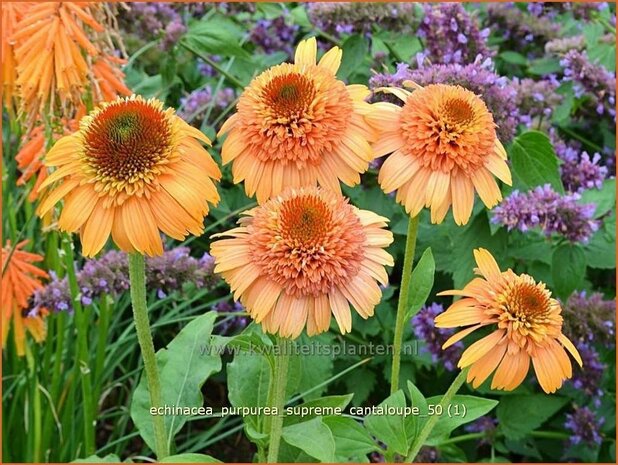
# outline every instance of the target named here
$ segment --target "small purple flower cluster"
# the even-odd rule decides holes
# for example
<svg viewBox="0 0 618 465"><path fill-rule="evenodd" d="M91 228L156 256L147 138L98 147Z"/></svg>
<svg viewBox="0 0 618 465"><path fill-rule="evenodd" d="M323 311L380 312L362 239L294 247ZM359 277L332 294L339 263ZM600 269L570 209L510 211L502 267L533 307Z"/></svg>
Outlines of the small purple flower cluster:
<svg viewBox="0 0 618 465"><path fill-rule="evenodd" d="M223 88L214 96L210 85L203 88L195 90L186 97L181 98L180 102L182 106L182 110L177 113L183 119L195 123L201 123L201 119L205 110L212 106L210 117L217 117L221 112L234 102L236 97L234 89L230 88Z"/></svg>
<svg viewBox="0 0 618 465"><path fill-rule="evenodd" d="M509 231L515 229L525 232L538 226L548 237L555 233L560 235L572 242L586 243L599 227L599 222L594 220L593 216L596 208L595 204L579 204L581 196L577 193L562 195L554 191L551 186L548 184L525 193L515 190L497 207L493 210L492 223L506 225Z"/></svg>
<svg viewBox="0 0 618 465"><path fill-rule="evenodd" d="M286 20L286 16L282 15L274 19L260 19L255 23L250 32L250 40L254 44L266 54L282 51L286 52L290 57L293 56L295 39L299 29L299 25L291 24Z"/></svg>
<svg viewBox="0 0 618 465"><path fill-rule="evenodd" d="M513 84L516 90L516 100L515 104L519 111L519 122L529 128L540 125L541 121L549 121L555 108L562 102L563 96L555 91L559 87L560 83L554 75L550 75L546 78L538 81L528 78L521 79L513 78Z"/></svg>
<svg viewBox="0 0 618 465"><path fill-rule="evenodd" d="M483 60L477 59L472 63L465 65L456 63L447 65L443 64L426 65L423 61L423 56L418 56L417 69L412 69L406 64L399 64L396 73L390 74L376 74L370 79L369 84L371 89L382 87L401 87L404 81L409 80L423 86L435 83L458 85L470 90L481 97L493 115L497 128L498 138L505 144L513 138L519 120L516 102L516 91L509 80L505 77L500 76L494 72L492 61L488 59ZM390 100L389 95L380 93L373 97L382 100L388 100L394 103L401 104L400 100Z"/></svg>
<svg viewBox="0 0 618 465"><path fill-rule="evenodd" d="M488 445L492 443L497 428L498 422L495 418L485 415L478 418L478 419L464 427L465 431L472 433L483 433L484 437L479 441L479 445Z"/></svg>
<svg viewBox="0 0 618 465"><path fill-rule="evenodd" d="M585 342L580 342L575 345L581 356L583 363L583 369L576 365L572 379L570 381L575 388L579 390L592 400L594 406L598 408L601 403L601 399L604 393L600 386L605 371L607 366L601 362L599 354L593 346Z"/></svg>
<svg viewBox="0 0 618 465"><path fill-rule="evenodd" d="M460 341L443 350L442 345L454 334L454 330L449 328L436 328L434 320L437 315L443 313L444 309L441 304L433 303L431 305L423 307L412 319L411 324L416 337L425 341L427 350L430 352L433 362L439 362L449 371L453 371L456 367L463 350L463 343Z"/></svg>
<svg viewBox="0 0 618 465"><path fill-rule="evenodd" d="M192 283L199 288L213 288L219 281L214 272L214 259L207 253L200 260L190 256L188 247L178 247L165 252L161 257L147 257L146 262L146 288L156 290L159 298L164 298L167 294L182 289L184 283ZM79 297L82 305L89 305L102 295L116 296L129 290L128 258L126 253L118 251L109 251L99 258L87 260L81 270L76 270L76 277L80 293ZM70 288L66 277L61 279L53 273L49 282L42 288L35 292L30 314L35 315L44 308L50 311L73 311Z"/></svg>
<svg viewBox="0 0 618 465"><path fill-rule="evenodd" d="M561 59L560 63L564 70L565 80L573 82L575 94L578 98L585 96L591 99L591 104L598 115L608 115L615 120L616 112L616 98L615 75L600 65L594 64L590 61L585 51L571 50Z"/></svg>
<svg viewBox="0 0 618 465"><path fill-rule="evenodd" d="M607 167L600 164L602 157L600 153L594 153L591 157L587 152L582 150L580 144L576 142L566 142L553 134L552 135L554 149L557 155L563 163L560 165L561 177L564 185L567 190L571 192L581 192L588 189L601 189L604 181L608 175L608 171Z"/></svg>
<svg viewBox="0 0 618 465"><path fill-rule="evenodd" d="M560 24L552 20L552 14L543 14L545 10L539 10L538 7L533 6L534 15L529 11L525 11L519 8L512 2L501 2L499 3L489 3L487 11L489 24L492 29L498 31L503 31L503 38L506 40L511 40L519 45L520 49L522 44L538 44L558 37L560 32ZM534 11L535 7L538 11Z"/></svg>
<svg viewBox="0 0 618 465"><path fill-rule="evenodd" d="M363 34L370 34L374 25L380 26L389 31L405 32L410 30L414 22L414 3L367 3L337 2L312 2L307 4L307 13L312 24L323 31L338 37L344 34L358 33Z"/></svg>
<svg viewBox="0 0 618 465"><path fill-rule="evenodd" d="M177 11L176 4L168 2L131 2L128 14L124 15L123 27L128 31L136 33L144 40L151 40L162 34L161 47L166 50L172 47L186 31L186 27L183 21L181 14Z"/></svg>
<svg viewBox="0 0 618 465"><path fill-rule="evenodd" d="M570 340L584 342L589 344L594 342L602 344L606 346L613 346L615 343L615 330L616 324L615 320L616 300L605 300L602 294L598 293L593 293L589 295L584 291L581 292L575 292L569 297L564 305L562 314L564 319L563 328L563 332Z"/></svg>
<svg viewBox="0 0 618 465"><path fill-rule="evenodd" d="M478 56L485 58L493 56L493 52L487 47L487 39L490 33L489 29L479 30L478 24L464 8L461 4L457 3L424 4L424 17L417 32L418 36L422 38L426 48L425 53L435 63L472 63Z"/></svg>
<svg viewBox="0 0 618 465"><path fill-rule="evenodd" d="M217 324L215 330L217 334L229 336L237 333L248 326L251 320L248 316L244 315L233 316L228 314L238 312L238 313L247 311L240 302L223 301L216 304L212 307L212 310L226 314L221 322Z"/></svg>
<svg viewBox="0 0 618 465"><path fill-rule="evenodd" d="M574 406L573 413L566 415L567 419L564 425L572 434L569 440L570 444L575 445L581 444L591 446L600 445L603 439L599 428L604 424L604 418L597 418L593 411L586 407L582 407Z"/></svg>

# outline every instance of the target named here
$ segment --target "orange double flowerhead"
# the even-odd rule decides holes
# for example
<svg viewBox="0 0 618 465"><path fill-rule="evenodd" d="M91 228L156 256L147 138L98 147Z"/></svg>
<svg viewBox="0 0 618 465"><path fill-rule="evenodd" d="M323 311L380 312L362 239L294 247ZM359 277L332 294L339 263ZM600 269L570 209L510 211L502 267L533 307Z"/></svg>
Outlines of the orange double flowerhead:
<svg viewBox="0 0 618 465"><path fill-rule="evenodd" d="M298 338L306 324L309 336L329 330L332 313L342 333L350 332L352 320L350 304L363 319L372 316L382 294L378 283L386 284L388 277L384 266L393 266L393 258L384 250L393 240L392 233L384 228L388 220L371 212L355 208L339 194L317 187L290 189L248 212L239 222L240 226L220 235L229 237L214 242L210 248L216 263L215 271L221 274L252 317L268 332L290 338Z"/></svg>
<svg viewBox="0 0 618 465"><path fill-rule="evenodd" d="M572 366L565 349L582 365L582 360L576 348L562 332L561 308L559 302L553 299L543 283L537 283L527 274L517 275L511 270L501 272L495 260L486 249L476 249L475 256L478 267L475 271L481 276L474 279L461 290L446 291L437 295L457 295L463 297L434 319L437 328L467 327L453 336L443 345L445 349L477 329L489 326L494 331L477 341L464 351L458 365L461 369L469 366L468 379L476 389L495 371L491 385L492 389L513 390L522 383L528 372L531 360L542 390L551 394L562 386L564 380L572 377Z"/></svg>
<svg viewBox="0 0 618 465"><path fill-rule="evenodd" d="M26 331L30 333L36 342L42 342L46 336L46 326L43 318L47 313L46 309L34 316L25 314L24 310L28 307L29 299L36 290L43 287L40 279L48 277L47 273L32 264L43 260L42 256L21 250L28 242L27 240L18 244L13 248L9 242L2 250L2 258L1 263L2 267L1 294L2 348L6 346L9 329L12 326L15 345L18 356L25 356Z"/></svg>
<svg viewBox="0 0 618 465"><path fill-rule="evenodd" d="M397 191L396 198L411 216L416 216L424 206L431 208L431 222L441 223L452 205L455 222L460 225L468 223L473 208L475 190L488 208L495 206L502 198L500 190L493 176L510 185L511 177L506 160L506 152L497 137L493 117L482 100L472 92L459 86L434 84L423 88L419 86L412 92L401 89L382 89L393 93L404 101L403 107L384 102L374 104L368 119L372 125L380 130L380 138L374 145L375 156L391 154L385 161L379 173L379 183L386 193Z"/></svg>
<svg viewBox="0 0 618 465"><path fill-rule="evenodd" d="M218 134L229 134L222 146L223 164L232 163L234 183L244 182L247 196L257 195L259 204L289 187L314 186L318 184L340 193L340 180L350 186L360 183L360 174L366 171L373 156L370 142L374 140L374 131L367 126L364 117L371 107L364 99L370 94L364 85L346 85L335 76L341 62L342 50L336 47L327 52L316 65L317 47L315 37L299 43L293 64L285 63L272 67L255 78L244 91L239 100L236 114L226 121Z"/></svg>
<svg viewBox="0 0 618 465"><path fill-rule="evenodd" d="M160 231L180 241L190 234L200 235L203 230L203 221L209 210L208 202L217 204L219 197L213 180L219 180L221 175L219 168L198 140L209 145L211 140L176 116L172 108L165 110L161 102L133 96L103 104L81 120L79 131L59 140L45 157L45 166L58 168L41 185L41 190L61 180L58 185L46 192L37 212L42 216L63 198L64 204L58 223L60 229L69 232L80 232L84 256L93 256L102 249L111 232L114 241L123 251L135 251L149 255L159 255L163 251Z"/></svg>

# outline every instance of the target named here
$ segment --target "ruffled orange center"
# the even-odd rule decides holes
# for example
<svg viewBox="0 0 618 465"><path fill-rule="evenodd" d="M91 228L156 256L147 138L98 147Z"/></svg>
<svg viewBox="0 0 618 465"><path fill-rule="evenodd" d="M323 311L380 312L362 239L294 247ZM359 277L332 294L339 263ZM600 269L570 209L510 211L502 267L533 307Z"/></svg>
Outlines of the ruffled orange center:
<svg viewBox="0 0 618 465"><path fill-rule="evenodd" d="M441 170L445 172L458 168L469 174L485 164L484 158L493 152L496 140L495 125L491 114L482 100L472 92L461 87L435 84L414 91L408 98L402 110L402 126L406 143L404 152L419 159L422 165L433 170Z"/></svg>
<svg viewBox="0 0 618 465"><path fill-rule="evenodd" d="M251 152L262 161L279 161L284 164L295 163L300 169L307 163L315 165L320 164L323 154L334 150L340 144L353 113L353 103L345 85L330 72L318 66L314 66L302 71L295 65L285 63L269 69L256 78L241 97L238 106L239 125L244 133L243 139L247 141Z"/></svg>
<svg viewBox="0 0 618 465"><path fill-rule="evenodd" d="M129 194L133 193L145 184L149 183L160 174L162 165L169 163L173 148L173 128L169 113L146 101L140 100L121 100L104 107L90 119L86 121L83 133L83 154L87 167L87 172L107 191L119 191L124 190Z"/></svg>
<svg viewBox="0 0 618 465"><path fill-rule="evenodd" d="M544 284L535 282L532 277L524 274L510 280L502 292L497 295L498 306L502 311L499 317L499 327L507 329L510 337L523 347L526 338L531 338L540 343L548 334L554 337L560 332L562 320L555 304Z"/></svg>
<svg viewBox="0 0 618 465"><path fill-rule="evenodd" d="M286 293L299 297L309 295L325 294L335 286L348 281L357 274L364 256L363 248L366 238L363 228L352 207L343 199L325 191L313 190L288 199L271 201L258 211L249 229L253 246L251 252L252 260L273 280L282 285Z"/></svg>

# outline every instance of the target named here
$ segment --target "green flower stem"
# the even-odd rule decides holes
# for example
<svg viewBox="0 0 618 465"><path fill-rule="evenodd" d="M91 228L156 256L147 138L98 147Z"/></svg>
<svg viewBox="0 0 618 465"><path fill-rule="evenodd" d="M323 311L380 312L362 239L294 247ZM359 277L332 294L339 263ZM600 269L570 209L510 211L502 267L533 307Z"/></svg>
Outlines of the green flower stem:
<svg viewBox="0 0 618 465"><path fill-rule="evenodd" d="M87 457L95 453L95 424L93 394L91 377L92 373L90 366L88 342L88 332L89 324L85 309L83 308L79 297L80 291L77 281L74 262L73 245L70 236L66 235L62 241L62 245L64 253L66 271L74 309L74 315L77 337L77 357L75 366L76 378L81 380L84 421L84 452Z"/></svg>
<svg viewBox="0 0 618 465"><path fill-rule="evenodd" d="M399 381L403 335L406 321L406 316L409 306L409 288L415 252L419 219L418 215L412 218L409 218L404 261L400 286L393 346L393 355L391 375L391 394L395 393L399 388Z"/></svg>
<svg viewBox="0 0 618 465"><path fill-rule="evenodd" d="M159 408L163 406L160 379L149 321L146 298L145 273L145 263L143 255L136 253L129 253L129 262L130 291L133 309L134 321L139 344L141 349L145 372L150 398L151 407ZM155 451L158 461L169 456L166 435L164 417L159 415L152 415L155 444Z"/></svg>
<svg viewBox="0 0 618 465"><path fill-rule="evenodd" d="M239 79L232 75L229 71L225 69L215 62L209 57L196 50L191 46L184 41L180 41L179 44L186 49L201 59L219 73L224 76L233 84L237 87L242 89L247 85L243 83Z"/></svg>
<svg viewBox="0 0 618 465"><path fill-rule="evenodd" d="M275 354L275 365L273 371L274 375L269 386L269 398L271 401L271 406L277 410L277 415L273 416L270 421L270 433L267 460L268 463L277 463L283 425L283 412L286 400L286 388L288 371L290 354L288 353L289 349L285 340L278 337L277 342L279 349Z"/></svg>
<svg viewBox="0 0 618 465"><path fill-rule="evenodd" d="M406 462L413 462L425 442L428 438L433 429L440 417L437 415L431 415L426 422L418 435L414 440L409 453L406 459ZM465 381L468 373L468 368L464 368L455 379L442 398L439 404L442 407L443 411L447 411L449 405L452 401L453 398Z"/></svg>

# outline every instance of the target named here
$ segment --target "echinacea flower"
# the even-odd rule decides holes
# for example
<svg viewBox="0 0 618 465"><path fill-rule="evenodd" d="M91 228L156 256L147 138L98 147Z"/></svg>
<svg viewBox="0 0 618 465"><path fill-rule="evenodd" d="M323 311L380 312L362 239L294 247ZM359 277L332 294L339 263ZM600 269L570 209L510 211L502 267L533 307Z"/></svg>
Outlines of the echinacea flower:
<svg viewBox="0 0 618 465"><path fill-rule="evenodd" d="M411 216L416 216L424 206L431 208L431 221L436 224L442 222L452 203L455 222L460 225L467 223L473 210L475 189L488 208L495 206L502 198L500 190L492 175L511 185L510 171L506 162L506 153L496 134L494 119L481 98L463 87L440 84L434 84L424 87L417 86L413 92L397 88L384 88L406 102L402 107L386 102L375 103L367 120L380 130L380 137L373 147L376 158L391 153L380 169L378 180L382 189L387 193L397 191L396 198Z"/></svg>
<svg viewBox="0 0 618 465"><path fill-rule="evenodd" d="M382 296L378 282L385 285L388 279L384 265L393 266L393 258L384 250L393 240L392 233L384 228L388 220L372 212L355 208L340 194L318 187L295 189L291 188L250 211L239 222L240 226L219 235L229 237L214 242L211 246L211 254L215 259L215 272L220 273L234 291L234 300L240 300L252 318L268 332L289 338L298 338L306 324L308 336L329 330L332 312L342 333L350 332L352 320L350 303L362 318L371 317Z"/></svg>
<svg viewBox="0 0 618 465"><path fill-rule="evenodd" d="M10 326L12 328L15 345L18 356L25 356L26 331L30 333L37 343L43 341L46 335L46 329L43 317L48 313L45 309L35 316L31 316L23 312L28 306L30 298L35 291L43 287L40 279L48 277L47 273L33 264L43 260L42 256L22 250L28 240L19 243L13 248L9 242L2 250L2 274L1 287L2 305L1 309L2 329L2 347L5 348Z"/></svg>
<svg viewBox="0 0 618 465"><path fill-rule="evenodd" d="M562 386L564 380L572 377L572 366L565 349L582 365L581 357L573 344L562 332L563 321L559 302L551 297L551 293L543 283L537 283L527 274L517 275L510 269L502 273L493 257L486 249L476 249L474 253L477 265L475 271L479 276L466 285L463 290L444 291L437 295L454 295L463 297L435 318L436 326L441 328L466 327L443 344L445 349L480 328L491 327L493 332L472 344L465 350L458 364L460 368L470 367L467 379L476 389L494 372L491 389L512 390L522 383L528 372L531 361L542 389L548 393L552 393Z"/></svg>
<svg viewBox="0 0 618 465"><path fill-rule="evenodd" d="M340 193L339 180L350 186L360 183L360 174L366 171L373 155L370 143L374 137L374 131L367 126L364 116L372 106L364 101L370 93L364 85L346 85L335 76L341 62L342 52L338 47L331 48L316 65L317 47L315 37L299 43L293 64L285 63L272 67L256 77L240 96L236 114L229 118L220 130L219 135L229 133L222 147L223 164L231 163L234 183L245 181L245 192L250 196L257 194L258 204L290 187L314 186L318 184Z"/></svg>
<svg viewBox="0 0 618 465"><path fill-rule="evenodd" d="M221 175L219 168L198 140L210 146L210 140L203 134L176 116L173 109L164 110L162 102L133 96L102 104L80 120L80 130L57 141L45 158L45 166L58 168L40 185L43 189L58 181L63 182L47 192L38 209L41 216L50 211L63 198L64 204L58 223L60 229L69 232L80 231L84 256L94 256L104 246L110 234L117 245L124 251L158 255L163 253L160 231L178 240L184 239L189 233L199 235L203 230L203 220L209 210L208 202L217 204L219 197L213 180L218 180Z"/></svg>

